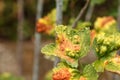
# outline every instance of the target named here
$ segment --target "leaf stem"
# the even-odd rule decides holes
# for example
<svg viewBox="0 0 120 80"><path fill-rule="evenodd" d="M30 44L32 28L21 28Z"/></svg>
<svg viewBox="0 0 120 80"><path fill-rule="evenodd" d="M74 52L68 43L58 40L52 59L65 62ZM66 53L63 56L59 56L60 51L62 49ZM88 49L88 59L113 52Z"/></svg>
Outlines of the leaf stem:
<svg viewBox="0 0 120 80"><path fill-rule="evenodd" d="M80 11L73 24L72 23L72 28L75 28L78 22L82 16L86 9L88 5L90 0L87 0L85 5L84 6Z"/></svg>

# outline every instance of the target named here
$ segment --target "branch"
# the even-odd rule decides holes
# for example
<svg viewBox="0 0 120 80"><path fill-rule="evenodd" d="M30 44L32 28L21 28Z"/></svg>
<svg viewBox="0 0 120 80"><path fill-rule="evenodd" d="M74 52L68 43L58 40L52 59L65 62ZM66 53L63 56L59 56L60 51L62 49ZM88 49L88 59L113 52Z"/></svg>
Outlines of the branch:
<svg viewBox="0 0 120 80"><path fill-rule="evenodd" d="M85 5L84 6L80 11L77 17L72 25L72 28L75 28L79 20L83 14L86 9L88 5L90 0L87 0Z"/></svg>

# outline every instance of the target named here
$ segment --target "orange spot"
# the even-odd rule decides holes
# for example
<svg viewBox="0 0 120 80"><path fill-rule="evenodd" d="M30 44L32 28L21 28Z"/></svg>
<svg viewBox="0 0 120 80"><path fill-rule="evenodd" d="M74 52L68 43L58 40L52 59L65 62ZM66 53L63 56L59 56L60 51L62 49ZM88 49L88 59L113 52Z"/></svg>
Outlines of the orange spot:
<svg viewBox="0 0 120 80"><path fill-rule="evenodd" d="M54 79L52 80L70 80L71 74L67 68L62 68L64 69L61 69L57 72L53 74L52 78Z"/></svg>
<svg viewBox="0 0 120 80"><path fill-rule="evenodd" d="M85 77L81 76L79 80L87 80Z"/></svg>
<svg viewBox="0 0 120 80"><path fill-rule="evenodd" d="M47 28L46 24L45 24L41 22L37 22L36 25L36 31L39 32L45 32Z"/></svg>
<svg viewBox="0 0 120 80"><path fill-rule="evenodd" d="M101 27L104 27L105 23L106 25L107 23L112 21L113 19L114 21L114 18L110 16L109 17L105 17L105 20L104 18L101 24Z"/></svg>
<svg viewBox="0 0 120 80"><path fill-rule="evenodd" d="M93 43L94 39L96 35L96 31L95 30L91 30L90 36L91 40L91 46Z"/></svg>
<svg viewBox="0 0 120 80"><path fill-rule="evenodd" d="M66 38L64 34L59 35L61 36L57 36L57 38L56 43L57 41L59 45L58 46L58 50L56 50L56 52L58 56L67 60L70 62L73 62L74 60L66 55L66 51L65 51L67 47L69 50L78 51L80 50L80 46L76 44L73 44L70 40Z"/></svg>

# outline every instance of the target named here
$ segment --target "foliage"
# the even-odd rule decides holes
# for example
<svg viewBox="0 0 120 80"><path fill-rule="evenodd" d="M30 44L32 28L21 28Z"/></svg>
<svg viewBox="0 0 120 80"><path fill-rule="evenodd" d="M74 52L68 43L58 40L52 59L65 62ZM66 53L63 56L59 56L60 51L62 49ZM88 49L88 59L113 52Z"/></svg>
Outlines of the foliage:
<svg viewBox="0 0 120 80"><path fill-rule="evenodd" d="M91 0L91 5L95 5L98 4L98 5L103 3L107 0Z"/></svg>
<svg viewBox="0 0 120 80"><path fill-rule="evenodd" d="M21 77L15 76L7 72L6 72L2 74L0 74L0 80L25 80Z"/></svg>
<svg viewBox="0 0 120 80"><path fill-rule="evenodd" d="M100 21L100 18L99 21L97 18L97 21L95 23L96 28L98 32L94 41L94 45L95 51L98 57L98 61L97 59L93 64L97 72L103 72L105 69L109 71L119 73L119 55L117 54L117 50L119 50L120 48L120 34L117 30L116 25L116 21L111 17L105 17L101 18L102 19L104 19ZM104 23L104 25L100 26L100 25ZM99 25L99 30L97 26L97 25ZM111 30L112 28L112 32ZM97 23L99 24L96 24Z"/></svg>
<svg viewBox="0 0 120 80"><path fill-rule="evenodd" d="M63 11L66 11L68 4L69 0L63 0Z"/></svg>
<svg viewBox="0 0 120 80"><path fill-rule="evenodd" d="M11 1L8 0L8 1L1 0L0 3L1 7L0 8L0 36L2 36L6 38L13 39L15 39L17 35L16 36L17 30L16 32L17 24L17 17L18 19L17 14L18 12L17 7L17 2L15 0ZM98 16L108 15L115 16L117 19L117 11L118 3L117 1L119 0L91 0L91 3L96 5L95 8L94 12L92 13L97 12L97 14L94 14L92 18L92 21L94 21L94 19ZM36 7L37 1L35 0L25 0L24 3L24 16L25 22L24 22L26 26L31 26L27 28L26 28L25 36L29 37L33 36L33 32L35 31L34 25L36 12ZM76 16L81 8L82 8L85 2L85 0L63 0L63 20L64 24L70 25L68 23L71 18ZM55 0L52 1L48 0L44 0L44 5L43 16L47 16L47 14L50 14L52 9L56 8L55 7ZM83 16L81 20L84 20L84 16ZM54 18L52 17L51 17L50 20ZM30 35L29 32L29 31L31 31ZM28 24L25 23L27 22ZM98 4L100 5L97 5Z"/></svg>
<svg viewBox="0 0 120 80"><path fill-rule="evenodd" d="M54 80L64 80L62 79L69 80L98 80L98 72L104 72L104 70L110 71L113 72L120 74L120 67L119 61L120 63L120 57L117 53L117 52L120 48L120 34L117 30L116 26L116 22L113 17L101 17L97 19L94 24L95 28L95 29L90 31L89 26L88 24L82 25L84 24L79 24L79 28L78 26L75 30L70 27L65 26L61 25L55 27L56 38L56 42L54 43L49 44L43 47L41 51L42 51L43 54L48 55L56 56L60 58L60 63L53 69L53 73L52 78ZM91 48L89 47L91 47L93 48L98 59L96 60L90 64L85 65L83 69L82 70L81 66L79 70L78 67L79 66L82 65L82 63L79 65L77 61L87 55ZM112 28L112 32L111 30ZM80 27L81 26L83 27Z"/></svg>
<svg viewBox="0 0 120 80"><path fill-rule="evenodd" d="M53 74L52 70L51 70L47 72L45 76L44 80L52 80L52 74Z"/></svg>

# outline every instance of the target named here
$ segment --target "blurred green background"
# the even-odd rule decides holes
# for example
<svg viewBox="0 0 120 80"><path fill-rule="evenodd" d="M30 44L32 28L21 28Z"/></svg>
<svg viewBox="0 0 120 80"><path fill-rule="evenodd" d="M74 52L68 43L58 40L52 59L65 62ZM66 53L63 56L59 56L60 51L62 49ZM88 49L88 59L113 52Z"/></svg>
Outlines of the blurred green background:
<svg viewBox="0 0 120 80"><path fill-rule="evenodd" d="M17 35L17 25L18 21L17 17L18 11L17 4L17 0L0 0L0 38L4 38L11 39L15 40ZM33 37L35 27L36 11L37 4L37 0L24 0L24 30L23 28L24 34L24 39L30 39L32 35ZM95 5L94 7L94 11L93 11L91 20L92 22L97 18L95 17L102 16L115 16L113 17L117 18L118 8L117 9L118 5L118 0L91 0L90 6L91 5ZM64 5L63 7L64 11L63 13L64 17L63 22L64 24L68 24L69 19L72 17L74 17L75 18L78 14L80 10L84 5L85 4L85 0L64 0ZM56 5L55 0L44 0L43 13L42 17L43 16L44 16L49 13L52 9L56 7ZM87 14L85 14L82 16L82 20L85 20L85 15ZM86 11L85 13L87 12L87 9Z"/></svg>

